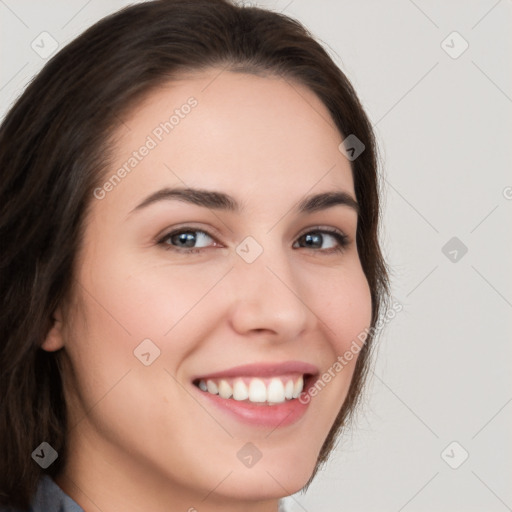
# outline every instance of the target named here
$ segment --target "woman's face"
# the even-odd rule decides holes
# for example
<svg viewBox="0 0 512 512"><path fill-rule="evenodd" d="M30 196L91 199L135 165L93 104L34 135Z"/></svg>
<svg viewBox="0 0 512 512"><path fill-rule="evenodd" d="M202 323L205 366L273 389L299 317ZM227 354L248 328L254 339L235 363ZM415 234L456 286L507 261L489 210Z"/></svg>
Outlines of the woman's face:
<svg viewBox="0 0 512 512"><path fill-rule="evenodd" d="M231 510L227 504L245 500L265 500L268 506L278 497L300 490L310 477L323 443L346 397L357 357L343 357L371 321L370 293L356 247L357 212L346 198L355 198L350 163L338 148L342 139L322 102L305 87L281 79L215 70L177 80L151 94L120 126L112 165L92 200L76 274L78 296L73 318L62 318L45 341L44 349L54 350L64 345L69 364L65 386L70 413L69 462L59 483L81 503L127 510L152 509L172 502L174 510ZM299 401L301 377L310 388L323 375L323 386ZM314 194L344 193L337 201L307 203ZM342 232L344 240L330 231Z"/></svg>

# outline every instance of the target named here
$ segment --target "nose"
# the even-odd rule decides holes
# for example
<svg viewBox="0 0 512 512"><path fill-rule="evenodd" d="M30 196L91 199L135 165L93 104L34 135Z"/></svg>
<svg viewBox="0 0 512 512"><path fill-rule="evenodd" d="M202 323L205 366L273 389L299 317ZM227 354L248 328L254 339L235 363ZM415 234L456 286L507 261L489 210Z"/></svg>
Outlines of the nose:
<svg viewBox="0 0 512 512"><path fill-rule="evenodd" d="M241 259L237 261L231 277L233 285L233 296L230 318L233 329L242 335L261 333L272 337L274 341L284 341L299 338L304 332L313 329L318 319L308 304L311 300L301 283L299 269L293 267L293 263L281 252L274 251L272 255L266 250L255 262L247 263Z"/></svg>

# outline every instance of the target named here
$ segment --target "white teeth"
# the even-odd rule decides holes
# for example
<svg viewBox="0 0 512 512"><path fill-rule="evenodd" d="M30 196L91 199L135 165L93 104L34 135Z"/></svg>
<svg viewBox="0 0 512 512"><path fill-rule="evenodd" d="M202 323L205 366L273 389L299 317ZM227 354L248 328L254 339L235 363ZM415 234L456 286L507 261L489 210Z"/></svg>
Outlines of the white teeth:
<svg viewBox="0 0 512 512"><path fill-rule="evenodd" d="M231 386L229 385L227 381L222 379L219 383L218 388L218 392L220 397L225 399L229 399L232 395L233 394Z"/></svg>
<svg viewBox="0 0 512 512"><path fill-rule="evenodd" d="M243 381L242 379L237 379L234 384L233 389L233 399L240 401L249 398L249 392L246 385Z"/></svg>
<svg viewBox="0 0 512 512"><path fill-rule="evenodd" d="M277 378L273 378L270 383L268 387L267 394L267 401L270 402L277 403L284 402L285 398L284 386L281 380Z"/></svg>
<svg viewBox="0 0 512 512"><path fill-rule="evenodd" d="M251 380L249 387L249 399L251 402L255 402L259 403L267 401L267 390L264 382L261 379L255 378Z"/></svg>
<svg viewBox="0 0 512 512"><path fill-rule="evenodd" d="M225 379L215 380L210 379L206 380L200 379L197 386L203 391L212 394L217 394L224 399L233 399L239 401L247 400L256 403L262 403L267 402L270 404L282 403L286 400L297 399L303 389L304 383L303 376L299 376L295 381L288 377L275 377L270 379L270 381L259 378L251 378L247 386L248 379L238 378L229 381Z"/></svg>
<svg viewBox="0 0 512 512"><path fill-rule="evenodd" d="M299 396L303 389L303 378L301 375L294 384L293 394L292 396L293 398L297 398Z"/></svg>
<svg viewBox="0 0 512 512"><path fill-rule="evenodd" d="M293 396L294 384L292 380L288 380L284 389L285 398L289 400L293 398Z"/></svg>
<svg viewBox="0 0 512 512"><path fill-rule="evenodd" d="M206 384L207 384L207 389L209 393L214 394L218 394L218 388L215 382L211 380L208 380Z"/></svg>

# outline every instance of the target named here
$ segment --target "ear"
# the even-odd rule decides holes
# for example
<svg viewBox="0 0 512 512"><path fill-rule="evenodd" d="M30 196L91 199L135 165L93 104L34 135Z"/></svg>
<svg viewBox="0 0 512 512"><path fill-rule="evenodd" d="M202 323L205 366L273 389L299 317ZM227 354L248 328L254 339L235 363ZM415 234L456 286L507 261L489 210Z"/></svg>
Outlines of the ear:
<svg viewBox="0 0 512 512"><path fill-rule="evenodd" d="M62 313L59 307L52 316L53 323L44 341L41 346L43 350L50 352L56 351L64 347L63 326L63 320Z"/></svg>

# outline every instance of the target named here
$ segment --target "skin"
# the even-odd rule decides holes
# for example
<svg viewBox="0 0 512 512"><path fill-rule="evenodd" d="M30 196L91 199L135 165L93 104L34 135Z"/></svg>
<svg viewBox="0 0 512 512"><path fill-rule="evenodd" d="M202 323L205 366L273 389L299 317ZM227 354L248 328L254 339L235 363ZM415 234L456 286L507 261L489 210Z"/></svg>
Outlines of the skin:
<svg viewBox="0 0 512 512"><path fill-rule="evenodd" d="M300 490L311 475L324 440L347 394L357 356L312 400L305 415L295 424L277 429L247 425L208 404L203 407L191 397L192 377L254 362L306 361L326 372L363 329L370 326L371 310L370 292L356 248L357 212L343 204L309 214L295 214L292 209L305 195L341 189L355 198L350 163L337 148L342 139L323 104L309 89L281 78L256 76L214 69L177 80L154 92L127 117L117 133L111 176L145 140L155 127L193 96L199 104L115 187L100 200L93 198L75 276L79 284L70 317L59 308L43 348L49 352L63 348L66 401L69 407L68 462L55 482L88 512L139 511L276 511L278 498ZM227 192L245 205L243 212L216 211L176 200L161 201L129 214L146 197L163 187L186 186ZM198 239L200 253L176 253L176 239L159 245L156 239L178 227L191 225L212 235ZM339 229L349 237L349 245L340 252L326 252L338 243L328 234L312 249L300 237L320 227ZM152 340L162 353L150 366L144 366L132 352L146 337ZM264 251L253 263L246 263L235 250L246 236L254 237ZM249 469L237 457L238 450L250 440L264 456Z"/></svg>

